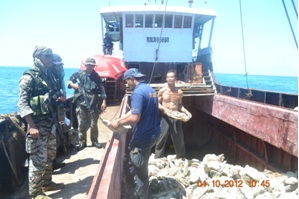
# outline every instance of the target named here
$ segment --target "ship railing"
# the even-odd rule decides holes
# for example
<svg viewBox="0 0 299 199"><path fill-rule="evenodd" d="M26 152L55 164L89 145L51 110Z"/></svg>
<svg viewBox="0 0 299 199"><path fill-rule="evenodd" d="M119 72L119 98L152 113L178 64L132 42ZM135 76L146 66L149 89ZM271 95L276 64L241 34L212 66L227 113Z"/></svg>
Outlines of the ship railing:
<svg viewBox="0 0 299 199"><path fill-rule="evenodd" d="M207 85L204 83L187 83L180 81L179 80L176 84L176 87L180 88L183 92L183 96L204 96L213 95L215 94L215 90L210 86L212 85ZM153 84L149 84L158 94L158 91L167 85L167 83L151 83ZM126 87L126 94L130 96L131 95L133 91L128 87Z"/></svg>
<svg viewBox="0 0 299 199"><path fill-rule="evenodd" d="M123 163L127 146L127 136L128 132L120 134L114 131L110 140L106 143L105 150L102 157L96 173L93 179L88 195L87 199L103 198L107 199L112 198L121 198L121 194L122 188L124 168ZM120 117L129 111L128 102L130 97L126 96L123 99L116 117ZM132 131L129 128L128 131Z"/></svg>
<svg viewBox="0 0 299 199"><path fill-rule="evenodd" d="M218 93L224 95L233 97L243 99L249 100L262 103L265 104L273 105L287 108L292 109L298 109L298 95L294 94L285 93L270 91L243 88L228 86L222 85L217 82L215 82L216 89Z"/></svg>

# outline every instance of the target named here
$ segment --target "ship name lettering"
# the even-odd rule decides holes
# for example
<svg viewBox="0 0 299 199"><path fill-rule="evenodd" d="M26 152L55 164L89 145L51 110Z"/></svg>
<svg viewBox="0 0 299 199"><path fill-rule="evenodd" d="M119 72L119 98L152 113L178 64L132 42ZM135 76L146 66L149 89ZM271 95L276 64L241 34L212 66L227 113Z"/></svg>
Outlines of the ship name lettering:
<svg viewBox="0 0 299 199"><path fill-rule="evenodd" d="M165 43L169 43L169 37L146 37L147 42L150 43L160 43L158 42Z"/></svg>

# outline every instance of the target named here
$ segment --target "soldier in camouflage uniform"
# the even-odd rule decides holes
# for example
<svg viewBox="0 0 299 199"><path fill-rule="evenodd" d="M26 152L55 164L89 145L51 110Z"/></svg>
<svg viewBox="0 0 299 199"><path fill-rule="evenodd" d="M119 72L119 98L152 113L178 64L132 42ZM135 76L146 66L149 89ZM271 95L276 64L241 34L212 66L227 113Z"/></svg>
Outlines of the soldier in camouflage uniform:
<svg viewBox="0 0 299 199"><path fill-rule="evenodd" d="M94 69L96 62L94 58L87 58L85 62L86 70L74 73L68 81L68 87L75 89L74 100L76 104L76 110L79 126L79 139L80 141L77 147L78 151L83 149L87 146L86 142L87 140L86 133L90 125L90 133L92 145L98 148L102 148L104 146L98 142L98 132L97 121L99 117L100 111L104 111L106 107L106 94L104 86L102 79Z"/></svg>
<svg viewBox="0 0 299 199"><path fill-rule="evenodd" d="M64 63L62 62L62 58L57 54L54 53L53 55L52 62L52 72L54 75L56 79L60 85L60 89L62 90L63 94L61 98L62 98L62 101L65 101L66 99L66 89L64 81L65 72L64 71Z"/></svg>
<svg viewBox="0 0 299 199"><path fill-rule="evenodd" d="M60 84L59 89L62 94L59 101L59 105L63 105L64 107L64 103L66 99L66 89L64 81L64 78L65 74L62 59L59 55L54 53L53 55L52 62L51 72L54 74L55 80L58 82L59 86ZM55 147L59 148L60 146L63 148L63 152L66 153L67 151L67 138L70 137L71 133L69 133L67 137L65 133L64 132L64 123L62 123L57 126L56 136L57 146ZM65 166L65 163L59 162L58 162L56 158L53 162L53 170L55 170L61 168Z"/></svg>
<svg viewBox="0 0 299 199"><path fill-rule="evenodd" d="M34 65L24 73L20 80L18 109L21 117L25 119L28 125L26 141L26 151L29 155L29 195L33 198L51 198L44 194L45 191L61 189L64 187L64 184L57 184L52 181L52 163L56 155L56 134L50 131L53 126L53 116L48 106L54 96L48 93L56 92L57 86L52 73L49 70L52 64L52 60L53 54L51 49L45 46L36 46L33 53ZM55 100L59 100L58 95Z"/></svg>

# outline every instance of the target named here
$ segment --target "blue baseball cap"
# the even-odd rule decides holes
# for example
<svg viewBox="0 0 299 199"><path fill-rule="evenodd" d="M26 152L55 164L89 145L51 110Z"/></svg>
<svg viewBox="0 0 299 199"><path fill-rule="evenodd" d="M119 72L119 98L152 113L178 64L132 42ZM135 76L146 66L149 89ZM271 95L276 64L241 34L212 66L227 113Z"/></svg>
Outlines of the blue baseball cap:
<svg viewBox="0 0 299 199"><path fill-rule="evenodd" d="M134 68L131 68L127 70L124 74L124 80L126 80L130 78L131 77L138 78L145 77L145 75L139 72L138 69Z"/></svg>
<svg viewBox="0 0 299 199"><path fill-rule="evenodd" d="M57 54L53 54L52 63L56 65L63 65L62 60L62 58Z"/></svg>

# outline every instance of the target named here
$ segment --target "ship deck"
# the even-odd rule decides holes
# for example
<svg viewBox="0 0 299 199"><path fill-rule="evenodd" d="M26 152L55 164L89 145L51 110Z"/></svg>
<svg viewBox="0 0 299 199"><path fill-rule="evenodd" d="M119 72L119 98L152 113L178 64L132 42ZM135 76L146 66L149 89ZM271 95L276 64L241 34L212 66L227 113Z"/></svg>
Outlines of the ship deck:
<svg viewBox="0 0 299 199"><path fill-rule="evenodd" d="M187 123L183 124L186 148L190 159L194 157L200 157L198 152L219 154L225 152L226 158L231 164L243 165L248 164L261 171L265 169L270 169L276 171L283 169L287 171L293 171L298 168L297 135L297 127L298 113L292 110L264 104L251 102L250 100L243 100L219 94L208 97L183 97L183 103L187 109L191 111L193 118ZM53 181L65 183L66 187L61 191L46 192L51 198L95 198L98 196L105 196L102 198L118 198L121 194L121 188L123 161L123 154L125 153L126 139L126 134L120 135L113 133L99 120L99 142L107 142L106 149L99 149L92 147L88 147L83 150L78 152L73 148L68 155L59 157L67 164L60 170L54 171ZM108 106L106 110L102 115L102 118L110 120L125 113L127 108L128 98L124 98L123 102L120 106L117 104ZM0 198L6 198L10 199L19 198L28 198L28 184L25 183L21 189L9 195L4 195L0 193ZM252 130L255 126L246 124L258 124L257 121L264 121L264 125L257 125L260 127ZM209 150L205 151L203 146L208 146L213 147ZM162 85L159 84L153 87L158 89ZM273 123L274 121L275 125L267 125ZM289 128L279 128L285 126ZM91 146L90 141L87 146Z"/></svg>
<svg viewBox="0 0 299 199"><path fill-rule="evenodd" d="M97 172L98 167L104 153L105 149L98 149L94 147L91 147L91 143L88 138L87 146L84 150L77 152L76 148L71 148L66 155L62 155L62 154L58 156L58 162L62 161L67 164L62 168L53 172L53 181L57 183L64 183L65 185L64 189L56 191L51 191L45 193L51 198L62 199L68 198L71 199L78 199L87 198L88 192L90 188L92 181L94 177ZM12 193L0 193L0 198L12 199L25 198L23 199L29 198L28 191L28 180L26 179L24 184L16 191ZM99 119L98 123L99 131L99 142L104 143L108 142L111 137L112 133ZM106 119L112 119L116 114L120 106L116 104L107 107L107 109L103 112L101 116Z"/></svg>

